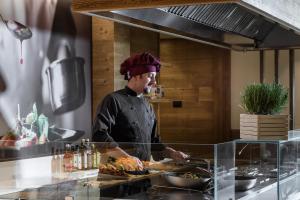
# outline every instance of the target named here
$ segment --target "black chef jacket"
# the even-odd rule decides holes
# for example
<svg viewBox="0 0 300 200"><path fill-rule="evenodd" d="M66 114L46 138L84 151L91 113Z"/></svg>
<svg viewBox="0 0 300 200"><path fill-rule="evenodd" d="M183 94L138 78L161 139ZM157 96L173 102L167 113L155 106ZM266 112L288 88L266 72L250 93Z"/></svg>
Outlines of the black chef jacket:
<svg viewBox="0 0 300 200"><path fill-rule="evenodd" d="M93 141L100 142L107 142L115 146L119 146L118 143L126 142L130 143L131 148L133 147L135 152L130 154L142 160L149 160L151 155L151 148L157 150L164 150L164 145L160 143L159 138L156 133L156 125L157 123L154 111L146 99L142 96L138 97L136 92L126 86L124 89L113 92L105 97L100 107L98 107L95 121L93 127ZM152 143L156 143L157 145L151 144Z"/></svg>

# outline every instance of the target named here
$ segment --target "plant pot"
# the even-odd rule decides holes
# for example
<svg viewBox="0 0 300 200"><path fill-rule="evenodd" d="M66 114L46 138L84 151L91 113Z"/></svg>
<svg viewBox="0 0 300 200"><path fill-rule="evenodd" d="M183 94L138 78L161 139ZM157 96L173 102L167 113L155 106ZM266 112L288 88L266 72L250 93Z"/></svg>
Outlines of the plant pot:
<svg viewBox="0 0 300 200"><path fill-rule="evenodd" d="M240 114L240 137L241 139L252 140L284 140L288 139L288 115L264 115L244 114Z"/></svg>

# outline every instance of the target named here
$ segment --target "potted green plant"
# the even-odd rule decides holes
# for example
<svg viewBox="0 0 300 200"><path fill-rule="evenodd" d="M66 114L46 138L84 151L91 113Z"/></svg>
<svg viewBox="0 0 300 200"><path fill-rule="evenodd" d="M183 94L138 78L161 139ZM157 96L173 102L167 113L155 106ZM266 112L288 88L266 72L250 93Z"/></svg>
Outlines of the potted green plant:
<svg viewBox="0 0 300 200"><path fill-rule="evenodd" d="M288 100L288 91L283 85L275 83L270 84L266 83L261 83L257 84L253 84L247 85L244 91L241 96L241 106L247 114L240 114L240 137L243 139L287 139L288 125L288 115L284 115L280 114L280 113L286 105Z"/></svg>

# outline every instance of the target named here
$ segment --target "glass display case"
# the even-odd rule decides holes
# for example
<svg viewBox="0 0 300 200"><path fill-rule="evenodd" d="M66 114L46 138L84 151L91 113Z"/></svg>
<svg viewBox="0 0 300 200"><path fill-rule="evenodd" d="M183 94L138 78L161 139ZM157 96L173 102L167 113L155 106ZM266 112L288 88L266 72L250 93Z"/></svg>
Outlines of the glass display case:
<svg viewBox="0 0 300 200"><path fill-rule="evenodd" d="M100 199L129 199L174 199L175 195L177 199L225 199L234 199L234 158L235 142L231 142L219 144L151 144L117 143L119 148L136 157L143 157L151 148L150 159L142 160L142 168L138 168L133 157L124 158L112 143L84 143L71 145L59 142L52 142L45 145L28 147L36 150L31 150L31 157L21 152L28 151L28 149L10 149L15 157L19 151L20 155L14 161L11 156L9 162L2 157L1 168L0 199ZM164 149L168 147L183 152L190 156L185 159L176 159ZM1 155L9 155L6 149L1 149ZM229 178L224 183L224 177Z"/></svg>
<svg viewBox="0 0 300 200"><path fill-rule="evenodd" d="M38 146L27 147L23 149L0 149L1 160L0 165L0 199L111 199L219 199L223 200L238 199L299 199L300 192L299 173L299 147L300 137L296 134L292 134L288 141L249 141L239 140L217 144L152 144L118 143L118 147L112 143L91 143L87 141L77 144L67 144L59 142L53 142ZM190 156L185 159L178 159L164 149L168 147L183 152ZM134 157L125 158L118 148L123 150ZM140 163L136 158L147 158ZM16 156L20 153L14 160L12 155ZM10 159L5 159L6 155Z"/></svg>
<svg viewBox="0 0 300 200"><path fill-rule="evenodd" d="M300 139L298 131L289 131L289 140L277 140L272 141L268 140L264 141L250 141L240 140L236 141L235 168L236 177L235 180L235 199L300 199L299 166L299 149ZM237 179L243 179L244 183ZM246 182L245 178L246 176L248 180ZM248 185L243 187L242 184Z"/></svg>

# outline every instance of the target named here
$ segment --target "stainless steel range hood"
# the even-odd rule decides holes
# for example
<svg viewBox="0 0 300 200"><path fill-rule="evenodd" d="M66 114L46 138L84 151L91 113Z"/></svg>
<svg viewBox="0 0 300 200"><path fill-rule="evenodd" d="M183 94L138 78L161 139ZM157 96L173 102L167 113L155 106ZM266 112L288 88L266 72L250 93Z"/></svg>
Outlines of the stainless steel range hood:
<svg viewBox="0 0 300 200"><path fill-rule="evenodd" d="M300 5L296 0L266 0L262 1L256 0L242 0L234 3L205 3L189 5L171 6L160 8L153 8L133 9L110 11L92 11L86 12L87 14L112 20L129 25L160 32L195 41L205 43L224 48L239 50L272 49L297 48L300 47L300 36L296 33L300 32L300 22L294 15L299 13ZM246 43L240 43L235 41L243 40L247 38ZM279 8L286 9L283 13ZM234 37L234 39L229 40L227 39ZM281 3L281 5L276 4L276 2Z"/></svg>

